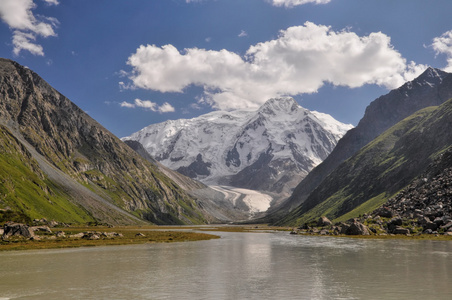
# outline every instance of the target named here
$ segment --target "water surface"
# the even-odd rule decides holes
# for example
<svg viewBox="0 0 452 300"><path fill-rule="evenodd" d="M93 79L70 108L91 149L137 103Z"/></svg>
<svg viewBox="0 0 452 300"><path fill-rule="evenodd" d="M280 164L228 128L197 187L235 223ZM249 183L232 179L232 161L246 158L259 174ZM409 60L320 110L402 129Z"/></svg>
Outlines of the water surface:
<svg viewBox="0 0 452 300"><path fill-rule="evenodd" d="M324 237L295 236L285 233L220 233L221 239L197 242L80 248L76 249L0 252L0 300L7 299L452 299L452 242L436 241L370 240Z"/></svg>

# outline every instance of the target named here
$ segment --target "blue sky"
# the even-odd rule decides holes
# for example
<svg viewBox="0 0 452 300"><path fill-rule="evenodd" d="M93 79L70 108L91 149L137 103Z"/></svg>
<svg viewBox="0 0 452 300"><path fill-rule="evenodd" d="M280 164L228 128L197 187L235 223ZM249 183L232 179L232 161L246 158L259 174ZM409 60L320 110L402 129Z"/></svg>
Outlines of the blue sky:
<svg viewBox="0 0 452 300"><path fill-rule="evenodd" d="M33 70L104 126L119 137L126 136L148 125L169 119L190 118L217 109L255 109L272 96L293 96L303 107L330 114L340 121L356 125L371 101L417 76L429 65L452 72L452 0L442 0L200 0L0 0L0 56L12 59Z"/></svg>

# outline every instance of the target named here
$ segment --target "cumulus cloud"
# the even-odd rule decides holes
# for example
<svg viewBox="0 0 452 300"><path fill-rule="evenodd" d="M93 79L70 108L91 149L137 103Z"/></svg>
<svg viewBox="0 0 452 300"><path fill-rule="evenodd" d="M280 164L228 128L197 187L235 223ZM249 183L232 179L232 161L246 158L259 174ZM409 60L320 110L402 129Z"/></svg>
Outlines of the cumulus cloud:
<svg viewBox="0 0 452 300"><path fill-rule="evenodd" d="M125 101L119 104L122 107L130 108L134 108L138 107L142 108L156 112L164 113L173 112L175 111L175 109L172 105L167 102L166 102L160 106L156 103L148 100L145 100L135 99L133 103L127 102Z"/></svg>
<svg viewBox="0 0 452 300"><path fill-rule="evenodd" d="M128 64L133 68L129 76L133 87L164 92L183 92L186 87L193 85L203 87L204 94L200 101L216 108L229 110L233 109L256 108L271 97L294 95L317 92L326 82L339 86L358 87L367 84L375 84L391 88L395 88L419 75L426 67L412 62L408 63L393 47L388 36L380 32L373 33L361 37L354 33L346 30L335 32L330 27L307 22L302 26L291 27L280 32L277 39L250 46L244 57L226 50L216 51L194 48L185 49L181 51L171 45L159 47L155 45L140 46L128 59Z"/></svg>
<svg viewBox="0 0 452 300"><path fill-rule="evenodd" d="M434 38L432 46L434 50L435 50L437 54L445 54L447 59L447 66L444 70L447 72L452 72L452 30L444 33L439 37Z"/></svg>
<svg viewBox="0 0 452 300"><path fill-rule="evenodd" d="M54 30L58 23L58 21L54 18L39 17L39 21L35 16L32 11L37 5L31 0L0 0L0 17L4 23L8 25L13 32L13 36L12 39L14 48L13 52L16 56L23 50L28 51L33 54L43 56L44 54L42 46L36 43L36 38L40 36L45 38L51 36L57 36ZM59 1L53 0L44 0L47 4L57 5Z"/></svg>
<svg viewBox="0 0 452 300"><path fill-rule="evenodd" d="M307 4L307 3L322 4L326 4L330 2L332 0L271 0L271 3L275 6L281 6L290 7Z"/></svg>

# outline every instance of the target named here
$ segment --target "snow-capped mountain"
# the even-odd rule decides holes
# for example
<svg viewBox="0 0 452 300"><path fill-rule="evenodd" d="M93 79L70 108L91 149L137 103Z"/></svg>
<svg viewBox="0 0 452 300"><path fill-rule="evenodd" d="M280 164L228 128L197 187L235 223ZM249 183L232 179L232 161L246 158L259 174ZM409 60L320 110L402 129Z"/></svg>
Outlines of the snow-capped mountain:
<svg viewBox="0 0 452 300"><path fill-rule="evenodd" d="M164 165L179 172L208 184L219 184L286 194L306 176L308 172L326 158L338 141L353 126L341 123L326 114L308 110L302 107L292 98L278 98L269 100L256 111L216 111L191 119L170 120L162 123L151 125L123 139L139 141L153 157Z"/></svg>

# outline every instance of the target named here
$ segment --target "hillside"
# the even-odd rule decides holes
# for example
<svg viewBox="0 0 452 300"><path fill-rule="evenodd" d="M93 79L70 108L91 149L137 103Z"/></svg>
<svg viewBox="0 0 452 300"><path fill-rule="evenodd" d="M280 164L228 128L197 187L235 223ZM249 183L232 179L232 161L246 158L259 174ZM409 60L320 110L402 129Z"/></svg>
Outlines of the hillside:
<svg viewBox="0 0 452 300"><path fill-rule="evenodd" d="M411 184L385 203L384 208L387 212L389 210L393 214L405 219L411 219L415 218L420 222L425 222L425 218L431 221L436 221L440 225L447 225L446 231L452 227L452 223L444 221L452 219L452 146L447 151L442 154L427 168L425 172L416 178Z"/></svg>
<svg viewBox="0 0 452 300"><path fill-rule="evenodd" d="M415 80L406 83L399 88L392 91L374 100L366 109L365 114L356 127L349 131L338 143L330 155L319 165L311 171L295 189L293 194L282 210L283 213L295 208L307 199L309 195L333 170L367 144L390 127L419 110L426 107L439 105L452 97L452 74L447 73L437 69L429 68Z"/></svg>
<svg viewBox="0 0 452 300"><path fill-rule="evenodd" d="M439 155L450 148L452 144L452 99L437 107L428 107L408 117L386 131L334 170L309 196L307 200L285 218L281 220L280 224L301 224L325 214L329 219L344 220L369 212L383 204L392 196L408 185L411 181L421 174Z"/></svg>
<svg viewBox="0 0 452 300"><path fill-rule="evenodd" d="M54 89L34 72L10 60L0 59L0 120L5 141L12 140L15 149L24 149L20 152L2 153L2 159L7 162L9 168L21 166L14 175L3 172L1 180L13 186L25 184L24 190L29 192L18 195L6 194L0 202L0 208L11 210L31 218L53 218L63 222L72 222L92 221L125 224L140 223L144 220L162 224L204 223L206 219L195 200L154 166L136 153L85 113L68 99ZM47 194L59 196L61 207L53 205L56 201L47 198ZM52 203L51 208L37 204L46 201ZM8 155L15 155L16 162L8 159ZM30 211L30 206L41 207ZM34 193L37 187L43 191Z"/></svg>

